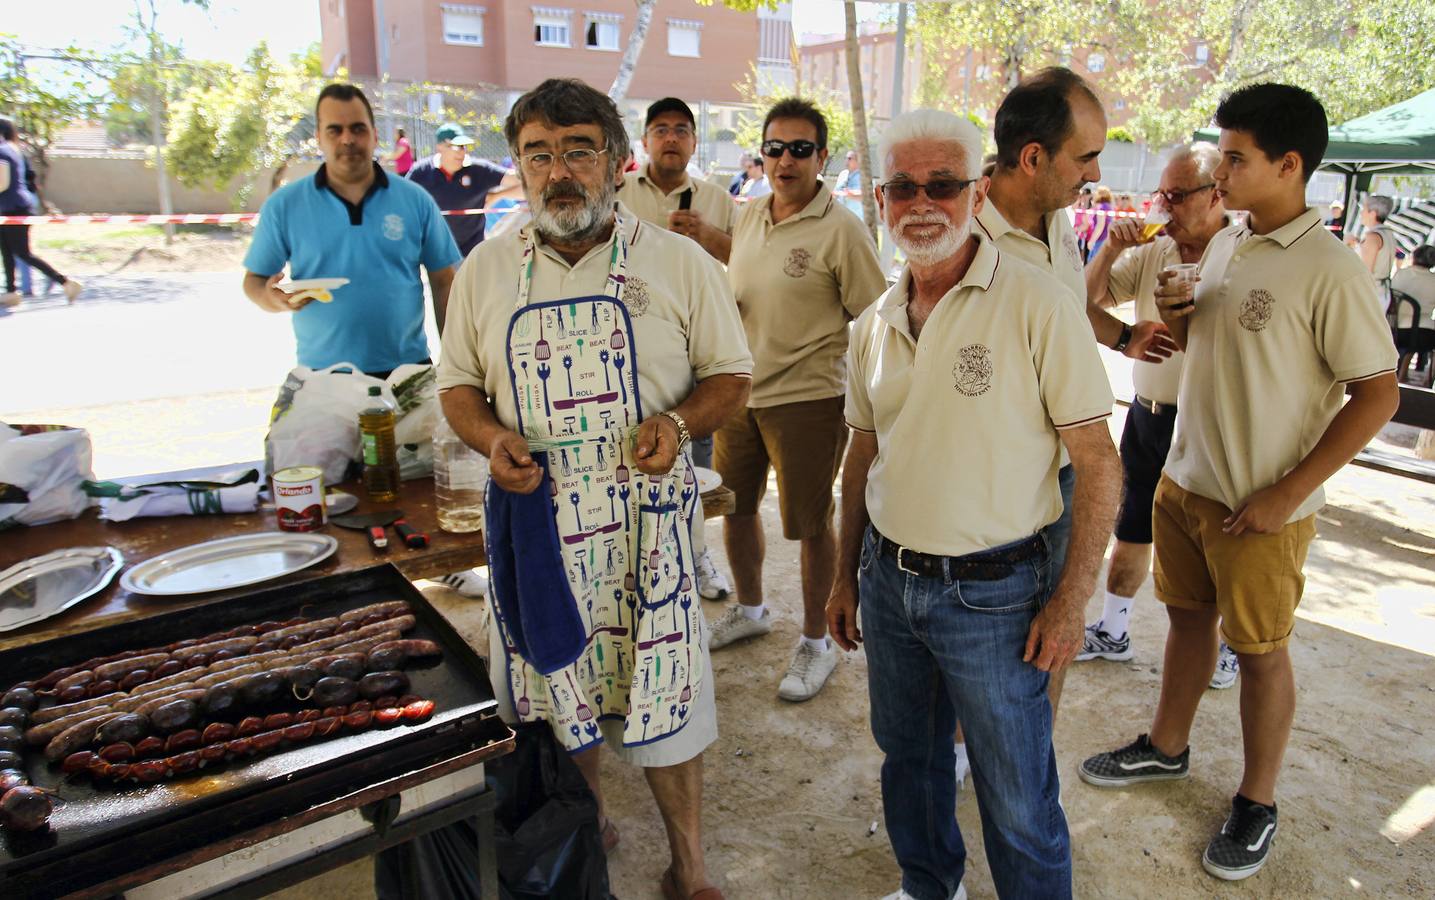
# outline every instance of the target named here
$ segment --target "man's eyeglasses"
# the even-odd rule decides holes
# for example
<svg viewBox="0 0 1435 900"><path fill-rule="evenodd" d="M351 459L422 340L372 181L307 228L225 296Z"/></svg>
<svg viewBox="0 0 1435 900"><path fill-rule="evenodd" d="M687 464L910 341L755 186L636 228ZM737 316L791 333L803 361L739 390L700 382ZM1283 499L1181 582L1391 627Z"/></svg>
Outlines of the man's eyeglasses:
<svg viewBox="0 0 1435 900"><path fill-rule="evenodd" d="M815 142L807 140L784 141L778 140L767 140L762 143L760 149L763 156L774 159L779 159L786 150L796 159L806 159L812 156L818 148Z"/></svg>
<svg viewBox="0 0 1435 900"><path fill-rule="evenodd" d="M1161 196L1165 201L1169 207L1177 206L1184 202L1188 197L1200 192L1214 187L1214 183L1207 183L1188 191L1174 190L1157 190L1153 192L1153 196Z"/></svg>
<svg viewBox="0 0 1435 900"><path fill-rule="evenodd" d="M669 126L663 125L659 125L648 128L648 134L660 140L665 140L671 136L680 139L686 139L694 136L694 132L691 126L685 125Z"/></svg>
<svg viewBox="0 0 1435 900"><path fill-rule="evenodd" d="M924 190L928 198L933 201L944 201L953 199L961 194L966 188L974 183L977 179L958 180L954 179L934 179L924 184L903 179L891 181L878 185L884 196L891 200L899 202L907 202L915 199L919 190Z"/></svg>
<svg viewBox="0 0 1435 900"><path fill-rule="evenodd" d="M553 165L555 159L561 158L568 171L575 173L585 173L593 170L596 166L600 155L608 152L609 148L605 147L600 150L582 148L570 150L559 154L548 152L541 152L520 156L521 163L531 172L540 173L548 171Z"/></svg>

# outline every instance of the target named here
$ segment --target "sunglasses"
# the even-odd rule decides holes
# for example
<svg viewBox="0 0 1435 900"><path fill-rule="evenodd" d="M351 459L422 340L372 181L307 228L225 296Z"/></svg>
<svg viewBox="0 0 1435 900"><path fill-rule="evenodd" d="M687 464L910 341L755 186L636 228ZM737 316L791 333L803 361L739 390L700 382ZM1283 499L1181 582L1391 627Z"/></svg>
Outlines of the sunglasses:
<svg viewBox="0 0 1435 900"><path fill-rule="evenodd" d="M919 190L923 190L931 201L944 201L953 199L961 194L966 188L974 183L977 179L958 180L954 179L934 179L924 184L908 180L896 180L880 184L879 188L888 199L899 202L907 202L915 199Z"/></svg>
<svg viewBox="0 0 1435 900"><path fill-rule="evenodd" d="M818 148L815 142L807 140L784 141L778 140L767 140L762 143L760 148L762 155L774 159L780 158L786 150L796 159L805 159L811 157Z"/></svg>
<svg viewBox="0 0 1435 900"><path fill-rule="evenodd" d="M1214 187L1214 183L1207 183L1189 191L1173 190L1166 191L1158 190L1153 192L1153 196L1158 195L1164 198L1168 206L1172 207L1177 206L1184 202L1189 197L1200 192Z"/></svg>

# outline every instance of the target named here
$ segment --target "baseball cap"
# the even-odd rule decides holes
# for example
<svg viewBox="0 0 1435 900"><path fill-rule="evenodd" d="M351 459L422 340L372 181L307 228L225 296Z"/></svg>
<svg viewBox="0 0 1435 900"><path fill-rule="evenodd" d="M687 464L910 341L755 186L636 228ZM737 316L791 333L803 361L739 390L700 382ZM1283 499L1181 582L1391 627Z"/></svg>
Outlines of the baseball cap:
<svg viewBox="0 0 1435 900"><path fill-rule="evenodd" d="M437 131L435 137L436 143L448 142L457 146L471 145L475 142L473 138L465 133L461 125L453 122L449 122L442 125Z"/></svg>
<svg viewBox="0 0 1435 900"><path fill-rule="evenodd" d="M663 114L675 112L680 114L687 118L689 122L695 124L695 117L690 107L683 100L673 97L668 97L656 101L647 108L644 125L645 129L650 125L655 118Z"/></svg>

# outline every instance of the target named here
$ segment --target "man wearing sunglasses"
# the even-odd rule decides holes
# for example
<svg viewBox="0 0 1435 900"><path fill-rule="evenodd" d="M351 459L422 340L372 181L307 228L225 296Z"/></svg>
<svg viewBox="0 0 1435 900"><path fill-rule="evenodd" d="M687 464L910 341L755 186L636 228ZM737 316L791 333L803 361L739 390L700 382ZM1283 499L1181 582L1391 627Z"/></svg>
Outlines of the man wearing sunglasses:
<svg viewBox="0 0 1435 900"><path fill-rule="evenodd" d="M970 740L986 855L1000 897L1071 897L1071 845L1059 794L1047 684L1081 648L1084 604L1094 587L1116 507L1119 466L1106 424L1113 396L1081 312L1052 275L1003 251L972 224L986 201L979 132L970 123L949 113L918 109L894 119L883 134L878 156L887 180L875 192L882 221L909 261L897 283L860 316L852 331L845 415L853 434L843 470L840 560L826 611L833 639L847 651L865 645L873 734L884 755L881 778L886 828L902 874L901 889L887 900L944 900L961 896L967 855L955 816L956 784L952 738L959 711ZM1079 472L1073 548L1063 572L1044 534L1062 514L1057 449L1064 445Z"/></svg>
<svg viewBox="0 0 1435 900"><path fill-rule="evenodd" d="M1131 357L1156 362L1169 356L1175 348L1159 322L1144 322L1130 327L1087 299L1084 271L1073 227L1065 209L1077 201L1082 187L1101 178L1098 158L1106 142L1106 118L1098 97L1085 81L1065 67L1049 67L1021 83L1003 99L993 122L998 154L986 203L976 217L976 227L1002 251L1051 273L1068 289L1065 298L1085 315L1099 342ZM1072 502L1075 475L1062 447L1060 481L1065 512L1047 532L1052 543L1054 574L1061 571L1072 536ZM1065 672L1054 674L1050 689L1054 711L1059 702Z"/></svg>
<svg viewBox="0 0 1435 900"><path fill-rule="evenodd" d="M821 113L807 101L793 97L776 103L766 115L761 149L773 193L744 205L734 228L729 274L754 359L753 388L746 408L727 422L715 437L715 466L736 496L736 511L725 519L724 536L739 600L713 624L711 646L713 650L770 632L772 615L765 608L762 578L765 539L759 511L770 469L775 469L783 535L799 542L803 610L802 637L777 693L795 703L817 695L839 660L827 637L824 603L831 586L835 556L833 486L847 438L842 415L848 324L886 288L874 245L862 222L841 205L818 177L827 159L827 125Z"/></svg>
<svg viewBox="0 0 1435 900"><path fill-rule="evenodd" d="M1125 420L1120 446L1124 472L1123 502L1115 530L1115 543L1107 576L1103 616L1087 627L1084 646L1077 660L1103 659L1125 661L1133 656L1127 625L1134 598L1150 571L1152 559L1152 511L1154 494L1170 445L1176 417L1176 403L1184 356L1180 351L1159 364L1136 360L1131 373L1136 393ZM1144 241L1142 222L1130 218L1113 225L1106 241L1086 266L1087 295L1104 308L1134 300L1138 322L1161 321L1154 297L1159 273L1169 265L1199 263L1211 238L1232 223L1214 186L1213 174L1221 159L1217 146L1204 142L1179 147L1167 163L1154 199L1171 217L1161 236ZM1234 684L1238 669L1237 657L1223 644L1212 688L1228 688Z"/></svg>

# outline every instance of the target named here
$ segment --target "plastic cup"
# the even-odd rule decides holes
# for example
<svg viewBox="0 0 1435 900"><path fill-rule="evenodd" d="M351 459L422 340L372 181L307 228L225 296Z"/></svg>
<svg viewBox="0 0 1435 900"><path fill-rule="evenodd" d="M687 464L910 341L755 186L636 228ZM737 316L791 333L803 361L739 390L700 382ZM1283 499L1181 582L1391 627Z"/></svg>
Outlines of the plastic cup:
<svg viewBox="0 0 1435 900"><path fill-rule="evenodd" d="M1183 263L1170 265L1162 269L1163 273L1170 273L1169 284L1174 284L1183 287L1187 292L1190 298L1184 303L1171 308L1176 309L1186 308L1194 304L1194 288L1200 265Z"/></svg>

